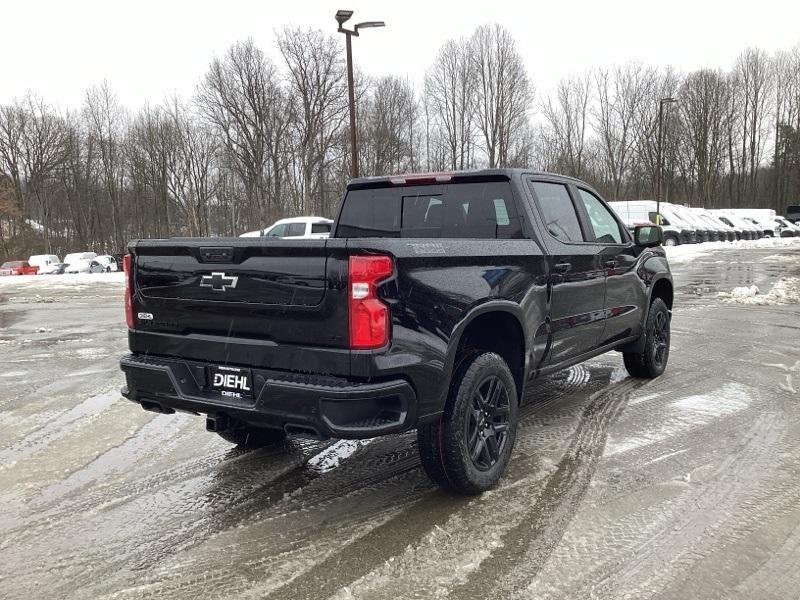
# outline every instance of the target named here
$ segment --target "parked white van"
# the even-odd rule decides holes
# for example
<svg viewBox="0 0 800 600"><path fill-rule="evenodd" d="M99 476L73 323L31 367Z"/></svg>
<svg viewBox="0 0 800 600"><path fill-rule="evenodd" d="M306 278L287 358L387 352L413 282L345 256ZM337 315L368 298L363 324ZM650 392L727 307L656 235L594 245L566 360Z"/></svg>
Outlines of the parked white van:
<svg viewBox="0 0 800 600"><path fill-rule="evenodd" d="M661 215L661 225L664 236L664 245L669 246L688 243L695 243L697 239L693 227L688 224L676 214L668 203L661 203L660 209ZM645 200L637 200L633 201L614 201L608 203L612 208L629 227L648 222L655 223L657 205L655 201Z"/></svg>
<svg viewBox="0 0 800 600"><path fill-rule="evenodd" d="M745 233L746 231L745 239L754 240L763 237L762 229L758 227L751 222L735 214L723 209L713 209L709 211L722 221L728 223L737 228L741 228Z"/></svg>
<svg viewBox="0 0 800 600"><path fill-rule="evenodd" d="M51 274L57 271L59 267L60 261L58 255L48 254L41 255L34 255L29 257L28 262L31 266L37 266L38 268L37 274Z"/></svg>
<svg viewBox="0 0 800 600"><path fill-rule="evenodd" d="M774 237L776 234L776 225L774 220L776 215L776 211L772 209L726 209L725 212L736 215L748 221L753 223L762 230L763 234L767 237Z"/></svg>

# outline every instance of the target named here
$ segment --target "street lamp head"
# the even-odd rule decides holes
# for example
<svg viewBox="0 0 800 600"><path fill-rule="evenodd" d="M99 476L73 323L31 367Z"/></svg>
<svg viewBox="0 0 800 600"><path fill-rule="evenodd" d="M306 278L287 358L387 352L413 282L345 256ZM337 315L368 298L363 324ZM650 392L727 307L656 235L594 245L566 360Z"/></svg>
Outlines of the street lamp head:
<svg viewBox="0 0 800 600"><path fill-rule="evenodd" d="M349 10L338 10L335 15L335 17L341 28L344 23L350 19L353 15L353 11Z"/></svg>
<svg viewBox="0 0 800 600"><path fill-rule="evenodd" d="M386 22L380 21L369 21L365 22L359 23L355 25L355 30L357 31L364 28L384 27Z"/></svg>

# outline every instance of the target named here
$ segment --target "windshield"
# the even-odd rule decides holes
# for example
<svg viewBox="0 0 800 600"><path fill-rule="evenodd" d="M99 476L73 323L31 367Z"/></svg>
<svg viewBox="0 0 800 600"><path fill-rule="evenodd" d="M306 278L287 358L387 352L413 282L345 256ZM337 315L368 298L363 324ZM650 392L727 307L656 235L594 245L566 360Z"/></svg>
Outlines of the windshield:
<svg viewBox="0 0 800 600"><path fill-rule="evenodd" d="M699 218L704 222L715 228L719 229L720 225L711 217L707 215L703 214L698 214Z"/></svg>
<svg viewBox="0 0 800 600"><path fill-rule="evenodd" d="M673 225L685 229L695 229L692 223L687 221L684 215L680 214L669 206L662 206L661 211L662 215L666 216L671 221Z"/></svg>
<svg viewBox="0 0 800 600"><path fill-rule="evenodd" d="M24 263L23 261L11 261L9 262L4 262L0 268L23 267Z"/></svg>

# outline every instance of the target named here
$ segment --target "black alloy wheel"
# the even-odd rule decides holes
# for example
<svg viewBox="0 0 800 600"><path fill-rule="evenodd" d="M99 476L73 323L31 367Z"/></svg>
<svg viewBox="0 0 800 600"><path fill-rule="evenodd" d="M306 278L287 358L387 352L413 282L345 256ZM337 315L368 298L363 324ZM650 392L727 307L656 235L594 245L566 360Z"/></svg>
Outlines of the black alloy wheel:
<svg viewBox="0 0 800 600"><path fill-rule="evenodd" d="M471 460L474 466L481 471L487 471L495 465L504 451L508 439L509 395L504 383L496 375L490 375L475 390L472 397L470 418L466 421L466 438Z"/></svg>

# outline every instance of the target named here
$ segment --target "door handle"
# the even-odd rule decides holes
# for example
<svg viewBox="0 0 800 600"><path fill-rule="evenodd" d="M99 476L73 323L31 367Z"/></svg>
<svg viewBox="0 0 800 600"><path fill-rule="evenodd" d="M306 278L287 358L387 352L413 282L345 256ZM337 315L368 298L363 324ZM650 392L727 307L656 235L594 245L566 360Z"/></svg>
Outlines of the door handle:
<svg viewBox="0 0 800 600"><path fill-rule="evenodd" d="M567 273L571 268L571 263L567 262L562 262L554 265L554 270L559 273Z"/></svg>
<svg viewBox="0 0 800 600"><path fill-rule="evenodd" d="M608 260L603 263L603 267L610 268L615 268L618 264L616 260Z"/></svg>

